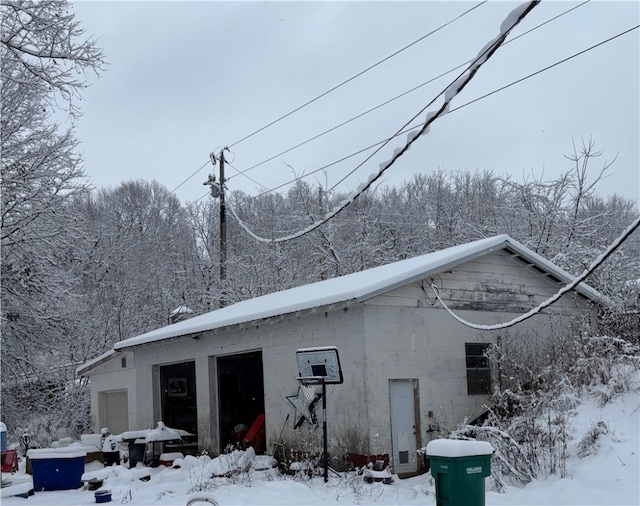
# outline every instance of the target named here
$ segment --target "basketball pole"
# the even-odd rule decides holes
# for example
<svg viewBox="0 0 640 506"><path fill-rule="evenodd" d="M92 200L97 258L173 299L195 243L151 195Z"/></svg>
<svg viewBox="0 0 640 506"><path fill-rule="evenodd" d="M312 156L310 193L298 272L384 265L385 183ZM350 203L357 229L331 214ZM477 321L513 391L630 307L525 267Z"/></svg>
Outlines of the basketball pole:
<svg viewBox="0 0 640 506"><path fill-rule="evenodd" d="M326 384L323 377L322 379L322 393L323 415L323 434L324 466L324 482L327 483L328 481L328 449L327 426L327 414L326 391Z"/></svg>

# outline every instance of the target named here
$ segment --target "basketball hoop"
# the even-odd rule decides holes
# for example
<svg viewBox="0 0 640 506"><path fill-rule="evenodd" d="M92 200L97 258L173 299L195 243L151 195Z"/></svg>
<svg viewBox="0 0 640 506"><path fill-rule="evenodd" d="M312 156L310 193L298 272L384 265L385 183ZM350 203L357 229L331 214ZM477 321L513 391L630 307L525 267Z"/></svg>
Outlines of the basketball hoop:
<svg viewBox="0 0 640 506"><path fill-rule="evenodd" d="M322 398L322 408L324 463L324 482L328 482L328 453L326 389L327 384L332 385L343 383L343 376L340 364L338 351L335 346L325 346L319 347L298 349L296 353L299 375L297 379L299 384L297 402L304 411L299 423L294 424L294 429L298 427L306 415L314 427L316 425L314 405L318 398ZM298 407L292 399L288 398L291 403Z"/></svg>
<svg viewBox="0 0 640 506"><path fill-rule="evenodd" d="M337 348L332 346L325 347L305 348L296 351L296 359L298 366L298 370L301 378L322 378L322 384L339 384L343 383L343 377Z"/></svg>
<svg viewBox="0 0 640 506"><path fill-rule="evenodd" d="M325 382L323 377L310 376L312 377L297 377L299 384L298 397L302 397L301 402L300 403L305 417L313 426L317 426L317 418L315 414L314 406L319 396L323 394L322 386Z"/></svg>

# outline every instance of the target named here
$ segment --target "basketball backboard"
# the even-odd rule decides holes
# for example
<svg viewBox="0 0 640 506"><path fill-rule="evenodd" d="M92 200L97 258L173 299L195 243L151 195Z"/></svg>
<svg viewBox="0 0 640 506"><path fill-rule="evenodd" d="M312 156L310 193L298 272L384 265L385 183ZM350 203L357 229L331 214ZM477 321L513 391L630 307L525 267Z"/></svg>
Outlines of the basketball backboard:
<svg viewBox="0 0 640 506"><path fill-rule="evenodd" d="M301 378L307 378L316 377L323 378L324 384L339 384L343 383L343 377L337 348L332 346L325 347L305 348L296 350L296 357L299 373Z"/></svg>

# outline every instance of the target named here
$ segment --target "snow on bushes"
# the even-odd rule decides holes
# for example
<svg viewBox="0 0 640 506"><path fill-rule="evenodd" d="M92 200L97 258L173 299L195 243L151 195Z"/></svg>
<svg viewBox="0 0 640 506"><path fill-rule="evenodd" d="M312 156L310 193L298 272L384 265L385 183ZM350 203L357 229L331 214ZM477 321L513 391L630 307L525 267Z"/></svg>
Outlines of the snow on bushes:
<svg viewBox="0 0 640 506"><path fill-rule="evenodd" d="M496 449L492 461L492 489L503 491L507 485L522 486L535 479L542 479L554 473L567 478L567 461L573 455L582 458L597 452L599 438L610 431L604 420L595 420L583 435L575 434L570 420L580 408L579 400L582 395L594 398L601 407L627 391L640 391L638 372L640 368L640 347L623 339L601 336L558 337L557 350L547 355L549 364L536 367L517 350L527 351L514 345L519 338L515 335L506 343L502 342L489 353L491 361L510 388L499 389L492 395L492 404L482 425L463 425L449 436L453 438L487 441ZM571 449L568 443L574 437L580 442Z"/></svg>

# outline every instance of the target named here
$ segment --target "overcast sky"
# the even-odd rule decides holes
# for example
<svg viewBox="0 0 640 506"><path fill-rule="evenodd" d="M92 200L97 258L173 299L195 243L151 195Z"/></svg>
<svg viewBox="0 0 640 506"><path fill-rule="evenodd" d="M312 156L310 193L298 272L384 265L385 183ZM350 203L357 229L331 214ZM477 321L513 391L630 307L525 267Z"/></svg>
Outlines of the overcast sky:
<svg viewBox="0 0 640 506"><path fill-rule="evenodd" d="M437 28L480 2L159 2L84 2L75 4L78 18L106 53L110 68L99 78L93 78L81 104L84 114L77 127L89 180L98 187L115 186L128 179L155 179L171 190L183 183L175 193L184 203L204 197L210 164L189 180L183 182L209 160L209 153L231 145L228 188L253 194L283 184L393 135L463 71L455 71L333 132L247 172L246 177L238 173L383 102L470 59L498 32L501 21L519 3L491 1L300 111L242 142L237 141ZM516 178L552 178L572 167L564 155L590 135L605 154L592 165L594 175L603 164L618 155L608 178L598 186L601 196L617 193L638 201L640 193L639 29L530 79L439 119L386 174L385 184L398 184L416 174L442 169L490 170ZM639 24L639 2L591 2L498 50L452 104L452 109ZM366 158L368 151L309 176L309 183L331 188ZM513 32L511 38L580 3L543 1ZM349 192L368 177L406 138L397 138L336 188ZM424 121L425 113L411 124Z"/></svg>

